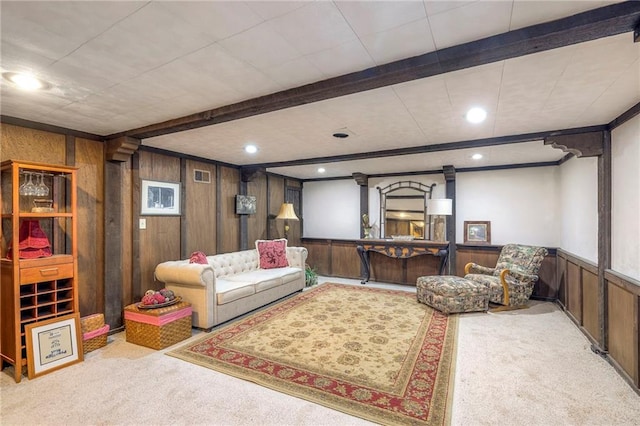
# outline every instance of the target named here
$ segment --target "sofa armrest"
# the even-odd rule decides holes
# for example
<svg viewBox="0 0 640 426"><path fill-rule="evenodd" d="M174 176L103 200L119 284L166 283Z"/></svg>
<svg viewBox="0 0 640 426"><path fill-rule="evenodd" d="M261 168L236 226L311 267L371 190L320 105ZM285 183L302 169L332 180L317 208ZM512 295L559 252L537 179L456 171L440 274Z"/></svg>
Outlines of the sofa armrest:
<svg viewBox="0 0 640 426"><path fill-rule="evenodd" d="M202 287L213 286L214 282L214 272L212 267L208 264L201 264L191 263L187 260L180 260L178 261L167 261L157 265L154 274L156 280L166 283L170 283L190 287Z"/></svg>
<svg viewBox="0 0 640 426"><path fill-rule="evenodd" d="M303 271L305 268L306 261L308 254L307 248L302 247L287 247L287 258L289 266L301 268Z"/></svg>

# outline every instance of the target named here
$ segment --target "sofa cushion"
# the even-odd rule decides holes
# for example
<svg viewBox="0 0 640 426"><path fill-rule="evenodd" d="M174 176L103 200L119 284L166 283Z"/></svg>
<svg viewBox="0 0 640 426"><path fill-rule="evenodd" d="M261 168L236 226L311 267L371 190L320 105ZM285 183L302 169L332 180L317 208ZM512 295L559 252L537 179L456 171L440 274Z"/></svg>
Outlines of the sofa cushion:
<svg viewBox="0 0 640 426"><path fill-rule="evenodd" d="M232 281L225 279L218 279L216 282L216 300L218 305L226 304L245 297L255 294L255 289L252 282L248 281Z"/></svg>
<svg viewBox="0 0 640 426"><path fill-rule="evenodd" d="M280 268L289 266L286 254L287 252L287 239L277 239L275 240L256 240L256 247L259 257L259 264L262 269Z"/></svg>

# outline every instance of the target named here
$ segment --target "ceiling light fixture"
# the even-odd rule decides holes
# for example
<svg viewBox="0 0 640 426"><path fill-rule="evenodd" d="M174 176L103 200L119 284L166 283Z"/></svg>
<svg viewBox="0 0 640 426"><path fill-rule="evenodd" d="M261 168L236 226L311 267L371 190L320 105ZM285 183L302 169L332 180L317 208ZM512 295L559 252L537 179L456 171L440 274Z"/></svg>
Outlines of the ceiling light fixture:
<svg viewBox="0 0 640 426"><path fill-rule="evenodd" d="M245 146L245 152L252 154L256 153L258 149L257 148L255 145L249 145Z"/></svg>
<svg viewBox="0 0 640 426"><path fill-rule="evenodd" d="M317 172L320 173L325 173L326 169L325 171L325 168L321 167L317 169Z"/></svg>
<svg viewBox="0 0 640 426"><path fill-rule="evenodd" d="M12 83L18 88L24 90L31 91L48 89L50 85L42 80L41 80L30 74L22 73L7 72L3 74L3 78Z"/></svg>
<svg viewBox="0 0 640 426"><path fill-rule="evenodd" d="M473 154L471 158L474 160L479 160L483 158L483 155L479 153L475 153L477 154Z"/></svg>
<svg viewBox="0 0 640 426"><path fill-rule="evenodd" d="M486 118L487 116L487 112L482 108L476 107L472 107L474 108L469 109L465 116L466 120L470 122L475 124L483 122Z"/></svg>
<svg viewBox="0 0 640 426"><path fill-rule="evenodd" d="M333 137L341 139L348 138L349 136L349 134L347 133L341 132L337 132L333 134Z"/></svg>

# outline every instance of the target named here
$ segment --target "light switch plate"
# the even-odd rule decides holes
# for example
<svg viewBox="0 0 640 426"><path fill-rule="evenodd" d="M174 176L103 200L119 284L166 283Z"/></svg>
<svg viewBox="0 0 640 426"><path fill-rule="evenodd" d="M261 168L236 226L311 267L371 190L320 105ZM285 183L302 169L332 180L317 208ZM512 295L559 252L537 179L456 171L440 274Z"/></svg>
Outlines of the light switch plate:
<svg viewBox="0 0 640 426"><path fill-rule="evenodd" d="M139 221L139 229L146 229L146 219L144 218L140 218Z"/></svg>

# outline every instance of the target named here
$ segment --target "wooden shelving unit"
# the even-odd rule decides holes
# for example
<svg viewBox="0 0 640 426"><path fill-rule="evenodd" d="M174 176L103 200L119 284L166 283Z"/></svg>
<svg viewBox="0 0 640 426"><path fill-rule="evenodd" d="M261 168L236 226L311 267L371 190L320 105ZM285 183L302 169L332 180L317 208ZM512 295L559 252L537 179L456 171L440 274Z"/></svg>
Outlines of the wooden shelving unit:
<svg viewBox="0 0 640 426"><path fill-rule="evenodd" d="M9 160L0 165L2 236L2 251L0 255L1 276L0 301L0 356L4 367L6 363L14 365L14 379L19 383L28 358L25 342L25 325L73 313L79 312L77 278L77 209L76 168L38 163ZM36 221L49 240L51 255L34 258L20 258L20 229L24 221ZM32 211L35 205L34 200L44 198L39 195L26 195L23 189L30 176L42 179L42 183L49 189L45 198L51 200L51 211Z"/></svg>

